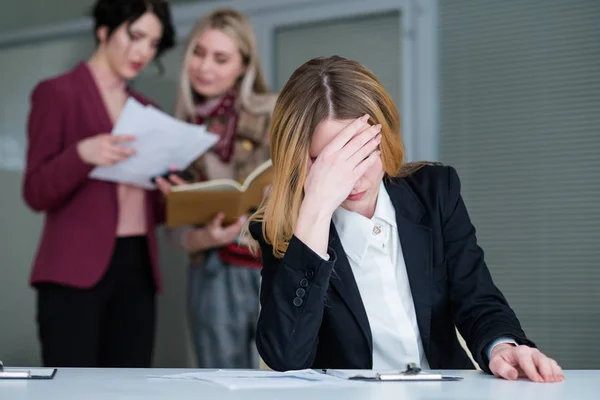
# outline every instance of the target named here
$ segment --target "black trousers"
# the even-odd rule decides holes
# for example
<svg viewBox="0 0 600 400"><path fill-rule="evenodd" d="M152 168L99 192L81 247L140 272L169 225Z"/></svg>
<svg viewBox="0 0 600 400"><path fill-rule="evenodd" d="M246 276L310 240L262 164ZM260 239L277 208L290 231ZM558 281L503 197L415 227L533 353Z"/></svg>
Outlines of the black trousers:
<svg viewBox="0 0 600 400"><path fill-rule="evenodd" d="M135 367L144 368L151 367L154 342L156 313L155 296L156 291L152 276L151 265L145 236L118 238L110 265L106 273L97 285L89 289L82 289L51 283L37 284L37 311L38 333L41 344L43 365L49 367Z"/></svg>

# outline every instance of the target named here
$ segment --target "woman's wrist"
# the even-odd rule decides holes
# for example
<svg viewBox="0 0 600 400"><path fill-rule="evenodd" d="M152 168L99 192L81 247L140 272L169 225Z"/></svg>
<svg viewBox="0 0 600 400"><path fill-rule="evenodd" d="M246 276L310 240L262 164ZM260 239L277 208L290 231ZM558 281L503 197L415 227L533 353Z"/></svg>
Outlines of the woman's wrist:
<svg viewBox="0 0 600 400"><path fill-rule="evenodd" d="M304 200L300 207L298 219L298 223L306 221L310 225L322 225L326 223L328 226L332 218L333 213L326 208L318 206L315 202Z"/></svg>
<svg viewBox="0 0 600 400"><path fill-rule="evenodd" d="M206 233L206 227L189 230L189 231L185 233L185 237L184 242L186 251L190 252L195 252L207 250L210 246Z"/></svg>
<svg viewBox="0 0 600 400"><path fill-rule="evenodd" d="M322 200L311 194L306 194L301 204L300 211L311 216L312 217L324 219L331 219L333 213L337 207L331 207L326 205Z"/></svg>
<svg viewBox="0 0 600 400"><path fill-rule="evenodd" d="M316 253L324 257L327 255L329 231L332 216L332 212L328 211L326 208L320 207L309 199L305 199L300 208L295 230L294 235Z"/></svg>

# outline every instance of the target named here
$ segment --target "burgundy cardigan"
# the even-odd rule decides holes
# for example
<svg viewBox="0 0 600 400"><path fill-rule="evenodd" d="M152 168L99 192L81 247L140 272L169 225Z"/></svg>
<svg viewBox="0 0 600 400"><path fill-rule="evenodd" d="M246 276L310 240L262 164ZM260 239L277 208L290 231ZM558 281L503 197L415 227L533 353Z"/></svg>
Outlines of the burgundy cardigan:
<svg viewBox="0 0 600 400"><path fill-rule="evenodd" d="M82 62L68 73L41 82L35 87L31 96L31 108L28 123L28 140L27 163L23 186L23 197L28 206L35 211L45 213L45 221L40 243L33 265L30 283L52 282L79 288L89 288L98 283L108 268L115 247L118 212L116 184L87 178L93 167L83 162L79 156L76 147L82 139L102 133L110 133L113 125L94 79L86 63ZM164 200L159 191L146 191L147 215L147 238L155 285L161 291L161 278L159 270L155 227L164 220ZM150 102L138 94L128 89L130 95L145 105Z"/></svg>

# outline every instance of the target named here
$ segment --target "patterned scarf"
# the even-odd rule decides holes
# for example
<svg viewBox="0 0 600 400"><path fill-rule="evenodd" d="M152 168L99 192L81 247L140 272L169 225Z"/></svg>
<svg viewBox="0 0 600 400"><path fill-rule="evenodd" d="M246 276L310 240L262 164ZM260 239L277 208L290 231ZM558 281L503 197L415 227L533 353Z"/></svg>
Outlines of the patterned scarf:
<svg viewBox="0 0 600 400"><path fill-rule="evenodd" d="M211 150L219 156L222 162L229 163L233 155L235 132L236 134L237 114L235 107L236 94L233 90L226 93L225 96L216 102L210 102L196 105L196 123L200 125L205 124L209 132L219 135L220 137L219 141L215 144Z"/></svg>

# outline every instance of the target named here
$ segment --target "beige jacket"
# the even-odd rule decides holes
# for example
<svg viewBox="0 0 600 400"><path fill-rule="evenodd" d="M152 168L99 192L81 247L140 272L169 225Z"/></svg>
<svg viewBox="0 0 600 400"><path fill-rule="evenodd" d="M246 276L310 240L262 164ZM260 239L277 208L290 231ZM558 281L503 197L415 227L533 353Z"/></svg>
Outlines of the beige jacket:
<svg viewBox="0 0 600 400"><path fill-rule="evenodd" d="M233 164L235 179L241 182L257 167L270 157L270 135L269 128L274 107L277 98L277 94L263 94L253 96L251 103L252 112L243 107L239 108L236 132L234 143ZM166 233L170 242L176 246L185 249L184 240L186 233L194 227L182 227L184 228L167 229ZM202 176L207 176L206 171L205 157L199 157L188 169L197 180ZM202 252L190 253L191 264L200 265L204 258Z"/></svg>
<svg viewBox="0 0 600 400"><path fill-rule="evenodd" d="M245 108L240 106L238 113L237 128L236 134L234 140L233 165L234 171L234 178L241 182L257 167L270 157L269 127L273 110L277 97L275 94L263 94L259 95L254 95L252 99L252 108L256 111L250 111ZM189 170L197 179L201 176L207 176L204 163L204 157L201 157L190 166Z"/></svg>

